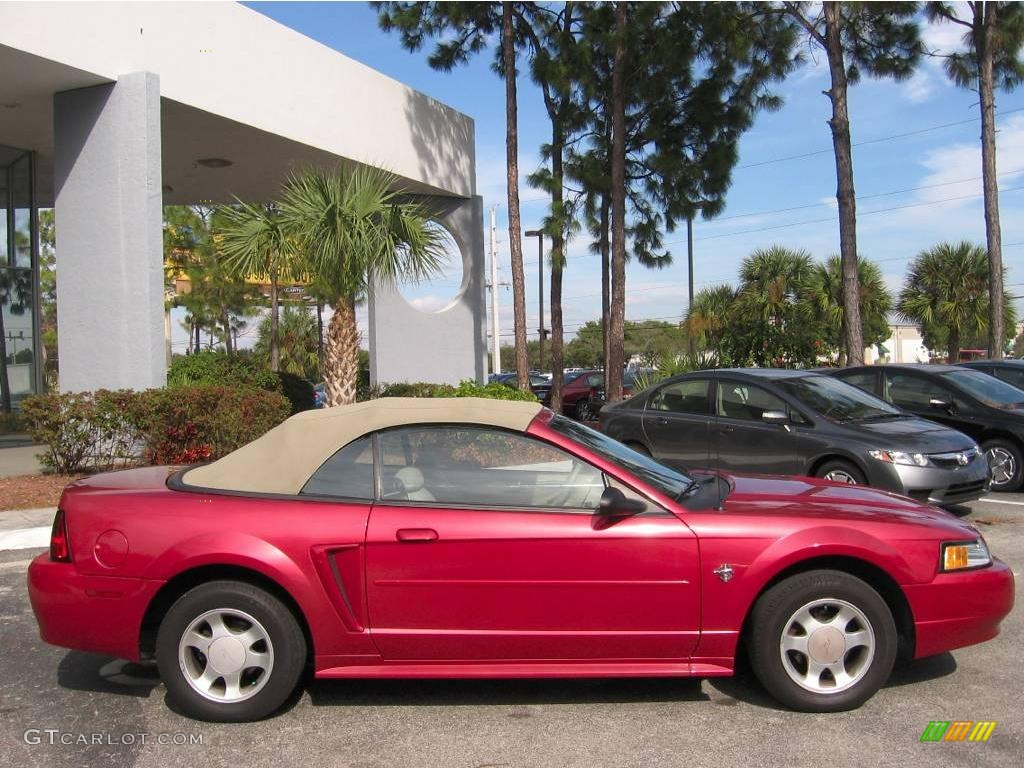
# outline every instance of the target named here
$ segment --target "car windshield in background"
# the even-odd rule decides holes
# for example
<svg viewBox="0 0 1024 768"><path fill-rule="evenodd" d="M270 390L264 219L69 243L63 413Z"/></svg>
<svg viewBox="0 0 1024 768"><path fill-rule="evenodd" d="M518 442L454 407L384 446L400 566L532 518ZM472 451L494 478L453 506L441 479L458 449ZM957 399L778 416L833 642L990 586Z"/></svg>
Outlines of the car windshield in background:
<svg viewBox="0 0 1024 768"><path fill-rule="evenodd" d="M694 486L693 480L684 474L658 462L654 459L639 453L617 441L580 423L562 416L555 416L550 423L552 429L574 440L610 462L634 475L670 498L679 500L685 492Z"/></svg>
<svg viewBox="0 0 1024 768"><path fill-rule="evenodd" d="M834 421L845 422L900 418L904 415L901 411L882 400L854 386L842 381L825 376L815 375L775 381L777 386L821 416Z"/></svg>
<svg viewBox="0 0 1024 768"><path fill-rule="evenodd" d="M985 373L965 369L940 374L942 378L956 385L965 392L986 405L997 408L1007 408L1024 407L1024 391L1019 389Z"/></svg>

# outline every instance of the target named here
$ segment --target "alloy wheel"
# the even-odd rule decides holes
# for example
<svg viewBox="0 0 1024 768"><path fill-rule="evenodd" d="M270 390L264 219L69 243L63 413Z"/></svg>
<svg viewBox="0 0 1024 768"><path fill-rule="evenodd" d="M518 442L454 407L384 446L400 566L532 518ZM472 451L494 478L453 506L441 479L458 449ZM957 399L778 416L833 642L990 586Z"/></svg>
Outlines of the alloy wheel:
<svg viewBox="0 0 1024 768"><path fill-rule="evenodd" d="M847 471L840 469L833 469L825 474L823 478L827 480L854 485L858 484L857 480Z"/></svg>
<svg viewBox="0 0 1024 768"><path fill-rule="evenodd" d="M192 688L204 698L223 703L236 703L252 697L264 687L270 678L274 662L274 653L269 634L263 625L252 616L240 610L221 608L203 613L192 621L182 634L178 649L179 665L185 679Z"/></svg>
<svg viewBox="0 0 1024 768"><path fill-rule="evenodd" d="M794 612L784 626L779 645L783 668L793 682L806 690L820 694L833 694L849 689L866 675L871 666L876 645L874 631L865 613L853 604L842 600L826 598L809 602Z"/></svg>
<svg viewBox="0 0 1024 768"><path fill-rule="evenodd" d="M1003 447L995 446L986 451L986 457L988 461L991 473L991 484L996 487L1008 484L1016 476L1017 470L1015 457Z"/></svg>

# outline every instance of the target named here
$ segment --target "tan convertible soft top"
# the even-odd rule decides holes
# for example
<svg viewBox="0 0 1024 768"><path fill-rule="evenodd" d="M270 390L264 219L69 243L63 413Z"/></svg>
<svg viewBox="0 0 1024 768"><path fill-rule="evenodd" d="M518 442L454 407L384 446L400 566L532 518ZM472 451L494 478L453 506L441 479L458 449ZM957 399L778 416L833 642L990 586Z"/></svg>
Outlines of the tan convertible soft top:
<svg viewBox="0 0 1024 768"><path fill-rule="evenodd" d="M181 477L183 484L204 488L280 494L297 494L316 469L339 449L361 436L381 429L409 424L440 423L464 423L490 425L520 431L525 429L541 409L540 404L479 398L382 398L355 404L308 411L294 415L259 438L212 463L186 471Z"/></svg>

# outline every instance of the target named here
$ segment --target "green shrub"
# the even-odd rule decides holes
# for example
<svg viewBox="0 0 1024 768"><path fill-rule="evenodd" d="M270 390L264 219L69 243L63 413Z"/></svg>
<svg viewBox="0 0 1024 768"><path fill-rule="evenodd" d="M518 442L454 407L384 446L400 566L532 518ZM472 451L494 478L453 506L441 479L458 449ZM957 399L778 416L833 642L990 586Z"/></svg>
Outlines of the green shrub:
<svg viewBox="0 0 1024 768"><path fill-rule="evenodd" d="M0 413L0 435L13 434L17 434L23 432L25 428L18 412L11 413Z"/></svg>
<svg viewBox="0 0 1024 768"><path fill-rule="evenodd" d="M173 358L167 378L169 388L206 385L244 387L279 392L283 390L278 376L263 365L260 360L250 355L229 354L219 351L202 351L197 353Z"/></svg>
<svg viewBox="0 0 1024 768"><path fill-rule="evenodd" d="M26 397L21 404L21 416L27 431L34 441L47 446L47 452L38 457L46 469L65 474L76 473L87 468L106 469L126 466L137 461L141 453L141 445L135 425L133 401L139 394L126 390L112 391L100 390L94 393L43 394Z"/></svg>
<svg viewBox="0 0 1024 768"><path fill-rule="evenodd" d="M221 386L201 386L175 389L151 390L140 393L135 405L134 417L144 444L146 460L153 464L191 463L219 458L260 436L290 415L290 403L281 393Z"/></svg>
<svg viewBox="0 0 1024 768"><path fill-rule="evenodd" d="M279 380L280 390L289 401L292 414L315 408L313 384L300 376L284 372L278 372L277 376Z"/></svg>
<svg viewBox="0 0 1024 768"><path fill-rule="evenodd" d="M385 397L422 397L426 398L445 397L477 397L504 400L536 402L536 398L531 392L524 392L499 383L491 383L480 385L471 380L462 380L457 388L446 384L435 384L423 382L388 384L370 388L365 399L373 399Z"/></svg>
<svg viewBox="0 0 1024 768"><path fill-rule="evenodd" d="M216 386L200 386L138 392L125 390L39 395L26 398L22 403L22 417L32 439L47 446L47 452L39 457L48 470L63 473L119 468L145 461L156 464L185 463L215 459L258 437L287 417L290 411L289 402L282 394L258 389Z"/></svg>

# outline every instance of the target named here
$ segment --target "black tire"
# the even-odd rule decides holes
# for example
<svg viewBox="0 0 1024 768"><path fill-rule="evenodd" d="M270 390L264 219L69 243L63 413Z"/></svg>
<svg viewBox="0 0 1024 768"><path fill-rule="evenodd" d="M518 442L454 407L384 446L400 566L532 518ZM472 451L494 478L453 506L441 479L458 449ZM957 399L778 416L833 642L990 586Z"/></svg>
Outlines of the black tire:
<svg viewBox="0 0 1024 768"><path fill-rule="evenodd" d="M787 707L803 712L834 712L855 709L876 693L889 677L897 655L897 631L891 611L882 597L864 581L844 572L828 570L815 570L798 574L776 584L759 598L751 615L749 658L755 673L769 694ZM797 615L817 602L815 618L824 619L825 627L806 635L808 649L814 642L818 653L833 658L832 665L851 677L844 688L830 670L815 676L811 675L810 656L793 650L782 653L783 640L799 639ZM848 647L850 633L841 646L831 646L836 631L856 633L870 644ZM848 621L831 612L842 604L842 610L855 617ZM798 683L790 674L802 675L806 685Z"/></svg>
<svg viewBox="0 0 1024 768"><path fill-rule="evenodd" d="M833 459L827 461L817 468L815 476L819 478L828 479L838 482L850 482L836 477L829 478L829 474L844 475L853 481L848 484L863 485L867 484L866 478L863 472L855 465L851 462L841 459Z"/></svg>
<svg viewBox="0 0 1024 768"><path fill-rule="evenodd" d="M574 410L574 415L577 420L583 422L596 420L597 414L592 412L593 407L590 399L582 399L576 402Z"/></svg>
<svg viewBox="0 0 1024 768"><path fill-rule="evenodd" d="M292 611L273 595L248 583L224 580L206 583L189 590L176 601L164 616L157 633L156 658L158 668L171 700L185 715L201 720L219 722L242 722L262 719L276 711L294 692L304 668L308 651L305 637ZM212 661L201 652L188 650L188 661L179 655L179 645L190 626L206 613L217 611L248 615L267 638L242 651L245 661L238 661L243 686L250 688L248 693L243 692L239 701L216 701L220 684L227 691L226 677L218 677L210 688L212 698L203 695L191 684L186 666L191 664L193 670L213 670ZM244 666L252 651L272 660L267 671ZM240 617L231 632L245 628L248 622ZM231 641L227 645L244 649L245 643ZM212 631L212 625L200 625Z"/></svg>
<svg viewBox="0 0 1024 768"><path fill-rule="evenodd" d="M651 452L643 445L639 443L633 442L626 442L625 445L636 452L644 456L648 457L652 457Z"/></svg>
<svg viewBox="0 0 1024 768"><path fill-rule="evenodd" d="M991 439L983 443L981 447L990 465L991 483L991 490L1010 492L1018 490L1021 486L1024 473L1024 458L1019 447L1010 441L1002 439ZM1013 465L1008 474L1005 470L1007 463ZM996 467L994 462L998 462L1001 471L995 471ZM1009 479L1002 479L1008 475ZM990 455L993 451L995 455Z"/></svg>

